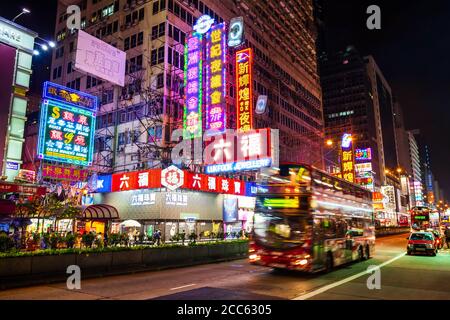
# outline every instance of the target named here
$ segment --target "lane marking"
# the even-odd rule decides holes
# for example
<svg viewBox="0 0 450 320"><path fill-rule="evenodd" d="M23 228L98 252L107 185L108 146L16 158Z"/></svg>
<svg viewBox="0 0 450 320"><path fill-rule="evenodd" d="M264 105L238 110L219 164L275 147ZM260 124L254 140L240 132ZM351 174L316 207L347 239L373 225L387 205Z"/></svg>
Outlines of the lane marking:
<svg viewBox="0 0 450 320"><path fill-rule="evenodd" d="M369 274L366 269L365 271L359 273L329 285L327 285L316 290L303 295L301 295L290 300L305 300L325 292L336 287L354 280L365 275ZM405 256L405 252L377 266L381 268L399 259L404 256Z"/></svg>
<svg viewBox="0 0 450 320"><path fill-rule="evenodd" d="M197 285L195 284L189 284L187 285L181 286L179 287L171 288L170 291L181 289Z"/></svg>

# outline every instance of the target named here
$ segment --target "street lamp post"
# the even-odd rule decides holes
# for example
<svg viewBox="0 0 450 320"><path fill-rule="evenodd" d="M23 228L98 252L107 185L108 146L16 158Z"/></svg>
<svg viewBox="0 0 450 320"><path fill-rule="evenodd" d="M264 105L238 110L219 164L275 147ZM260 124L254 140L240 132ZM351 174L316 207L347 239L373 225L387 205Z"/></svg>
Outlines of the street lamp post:
<svg viewBox="0 0 450 320"><path fill-rule="evenodd" d="M32 12L31 11L25 8L24 9L23 7L22 12L12 19L13 22L15 22L20 16L24 14L28 14Z"/></svg>

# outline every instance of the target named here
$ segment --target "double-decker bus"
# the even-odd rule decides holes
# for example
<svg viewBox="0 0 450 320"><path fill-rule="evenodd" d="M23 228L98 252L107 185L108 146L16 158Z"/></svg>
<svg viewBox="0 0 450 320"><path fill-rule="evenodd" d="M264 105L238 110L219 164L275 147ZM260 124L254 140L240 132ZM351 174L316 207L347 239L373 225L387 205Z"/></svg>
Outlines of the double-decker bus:
<svg viewBox="0 0 450 320"><path fill-rule="evenodd" d="M262 265L274 268L298 270L310 272L316 272L324 270L331 271L333 267L353 261L368 259L375 251L375 232L372 199L372 193L366 189L333 176L308 165L286 164L276 168L272 168L270 173L261 173L258 180L253 232L251 238L249 252L250 263Z"/></svg>
<svg viewBox="0 0 450 320"><path fill-rule="evenodd" d="M431 229L440 230L440 225L439 212L430 208L426 206L415 206L410 210L411 216L411 227L412 231L417 231Z"/></svg>

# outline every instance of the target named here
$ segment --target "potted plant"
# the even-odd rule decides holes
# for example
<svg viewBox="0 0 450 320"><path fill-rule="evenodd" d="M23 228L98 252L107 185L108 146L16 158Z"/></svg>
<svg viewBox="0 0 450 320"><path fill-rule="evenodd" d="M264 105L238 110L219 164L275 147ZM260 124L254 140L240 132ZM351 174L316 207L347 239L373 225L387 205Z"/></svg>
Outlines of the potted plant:
<svg viewBox="0 0 450 320"><path fill-rule="evenodd" d="M184 231L183 233L180 234L180 241L181 239L183 246L185 243L186 235Z"/></svg>
<svg viewBox="0 0 450 320"><path fill-rule="evenodd" d="M92 233L87 233L82 236L82 242L85 247L91 248L93 243L95 239L95 235Z"/></svg>
<svg viewBox="0 0 450 320"><path fill-rule="evenodd" d="M64 241L66 244L67 248L73 248L76 241L77 235L72 233L69 233L65 236Z"/></svg>

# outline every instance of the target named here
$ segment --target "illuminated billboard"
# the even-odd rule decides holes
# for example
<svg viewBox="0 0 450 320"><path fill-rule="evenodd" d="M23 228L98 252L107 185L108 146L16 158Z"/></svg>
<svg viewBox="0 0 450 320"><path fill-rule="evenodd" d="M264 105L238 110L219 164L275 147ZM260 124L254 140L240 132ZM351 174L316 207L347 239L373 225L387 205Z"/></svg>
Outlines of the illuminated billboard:
<svg viewBox="0 0 450 320"><path fill-rule="evenodd" d="M45 82L43 89L43 99L48 99L75 106L87 109L97 110L98 106L98 98L92 95L53 83L49 82Z"/></svg>
<svg viewBox="0 0 450 320"><path fill-rule="evenodd" d="M231 134L227 134L224 139L216 139L206 146L204 162L206 166L206 173L211 174L226 172L252 170L256 170L265 167L269 167L276 162L276 150L273 149L273 144L275 139L272 135L272 129L259 129L243 133Z"/></svg>
<svg viewBox="0 0 450 320"><path fill-rule="evenodd" d="M371 148L366 148L364 149L356 149L355 152L355 160L372 160L372 157Z"/></svg>
<svg viewBox="0 0 450 320"><path fill-rule="evenodd" d="M244 40L244 22L243 17L236 17L231 19L230 24L228 36L228 46L233 47L234 47L238 46L242 44Z"/></svg>
<svg viewBox="0 0 450 320"><path fill-rule="evenodd" d="M236 110L237 118L236 116L237 129L243 132L251 130L253 127L253 110L252 73L253 54L251 48L247 48L236 52L236 66L235 70L236 74Z"/></svg>
<svg viewBox="0 0 450 320"><path fill-rule="evenodd" d="M355 167L353 151L352 134L344 134L342 139L341 146L341 170L343 179L350 182L355 183Z"/></svg>
<svg viewBox="0 0 450 320"><path fill-rule="evenodd" d="M226 78L227 68L226 53L227 49L226 44L226 32L225 23L213 25L206 35L206 58L205 62L206 70L206 130L215 130L219 133L223 133L226 129L226 99L227 93Z"/></svg>
<svg viewBox="0 0 450 320"><path fill-rule="evenodd" d="M184 136L185 139L190 139L197 138L202 136L202 98L203 100L202 87L203 84L202 79L202 35L194 32L186 41L184 53L185 62L184 67L184 79L185 97L184 116L183 120Z"/></svg>
<svg viewBox="0 0 450 320"><path fill-rule="evenodd" d="M125 85L125 75L126 53L87 33L81 30L78 30L77 44L75 62L75 69L87 73L104 80L122 87Z"/></svg>
<svg viewBox="0 0 450 320"><path fill-rule="evenodd" d="M41 107L41 111L38 146L38 158L51 161L55 161L83 166L88 166L92 165L95 128L95 117L96 115L94 111L80 108L70 105L51 100L43 100Z"/></svg>

